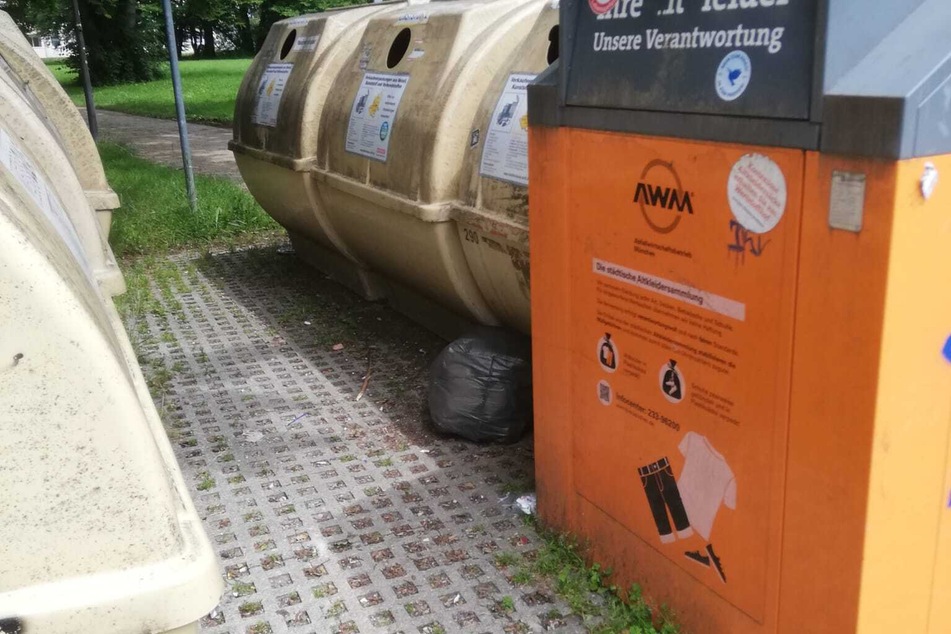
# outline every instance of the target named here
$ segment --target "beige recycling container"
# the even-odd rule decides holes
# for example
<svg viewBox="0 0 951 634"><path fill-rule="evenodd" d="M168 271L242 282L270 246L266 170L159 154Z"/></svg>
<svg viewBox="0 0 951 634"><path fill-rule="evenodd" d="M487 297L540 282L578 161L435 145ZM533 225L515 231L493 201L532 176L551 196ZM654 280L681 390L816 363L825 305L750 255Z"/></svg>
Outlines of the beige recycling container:
<svg viewBox="0 0 951 634"><path fill-rule="evenodd" d="M500 323L470 272L450 210L459 190L459 174L470 144L470 125L499 71L530 32L547 0L460 0L453 2L439 2L371 17L351 60L343 66L331 88L320 125L315 173L319 199L334 231L360 261L394 281L391 299L406 312L416 312L405 298L418 293L461 316L486 324Z"/></svg>
<svg viewBox="0 0 951 634"><path fill-rule="evenodd" d="M329 224L309 172L316 159L319 123L331 84L346 64L359 64L353 59L368 19L372 16L405 8L418 2L395 2L325 12L283 20L273 25L260 51L245 76L236 101L233 141L229 144L248 189L266 211L287 229L298 253L313 264L334 273L369 296L379 295L364 268L353 264L355 258Z"/></svg>
<svg viewBox="0 0 951 634"><path fill-rule="evenodd" d="M452 207L451 217L456 221L463 250L473 276L490 309L503 323L526 333L530 331L530 295L528 213L528 153L527 86L535 76L558 58L558 6L548 4L537 18L528 36L499 69L480 105L471 127L469 144L460 176L459 200Z"/></svg>
<svg viewBox="0 0 951 634"><path fill-rule="evenodd" d="M189 496L102 274L103 252L109 252L94 210L58 140L0 72L0 452L0 543L0 630L51 634L191 631L217 603L223 586L216 559Z"/></svg>
<svg viewBox="0 0 951 634"><path fill-rule="evenodd" d="M88 202L96 212L104 234L108 238L113 210L119 207L119 199L107 183L95 144L81 115L53 75L35 52L7 13L0 11L0 74L6 74L18 87L30 104L31 109L39 116L63 149L79 180Z"/></svg>
<svg viewBox="0 0 951 634"><path fill-rule="evenodd" d="M42 117L43 109L38 112L31 107L31 102L9 75L0 70L0 121L4 122L8 131L0 137L0 152L12 152L15 145L26 147L39 165L50 175L50 185L59 200L69 201L63 208L63 213L68 217L78 242L78 249L82 251L94 277L109 296L119 294L125 291L123 280L103 231L103 224L99 222L64 147L60 141L44 123ZM101 163L94 144L86 160L97 164L101 173ZM13 169L18 169L18 164L12 163ZM51 200L49 205L56 205L55 200Z"/></svg>

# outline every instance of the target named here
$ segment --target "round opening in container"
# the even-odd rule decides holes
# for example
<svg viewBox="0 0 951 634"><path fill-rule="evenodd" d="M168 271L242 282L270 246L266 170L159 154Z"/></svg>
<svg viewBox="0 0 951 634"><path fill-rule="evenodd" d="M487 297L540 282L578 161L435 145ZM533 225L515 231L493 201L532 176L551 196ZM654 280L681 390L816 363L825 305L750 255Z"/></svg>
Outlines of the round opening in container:
<svg viewBox="0 0 951 634"><path fill-rule="evenodd" d="M281 51L280 58L281 60L285 59L292 49L296 39L296 29L292 29L285 39Z"/></svg>
<svg viewBox="0 0 951 634"><path fill-rule="evenodd" d="M549 36L549 46L547 54L547 62L549 65L555 62L559 57L559 25L555 25L550 31Z"/></svg>
<svg viewBox="0 0 951 634"><path fill-rule="evenodd" d="M387 67L391 69L395 67L404 57L409 47L411 40L411 32L409 28L404 28L396 36L390 48L387 59Z"/></svg>

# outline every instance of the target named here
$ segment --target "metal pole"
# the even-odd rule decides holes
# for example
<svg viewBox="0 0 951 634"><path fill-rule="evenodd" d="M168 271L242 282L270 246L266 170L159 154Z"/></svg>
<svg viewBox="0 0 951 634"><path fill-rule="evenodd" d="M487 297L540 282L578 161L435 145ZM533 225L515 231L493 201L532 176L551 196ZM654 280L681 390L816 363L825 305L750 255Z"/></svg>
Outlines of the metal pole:
<svg viewBox="0 0 951 634"><path fill-rule="evenodd" d="M77 40L78 52L80 64L80 73L83 86L89 130L94 140L98 140L98 124L94 101L94 96L90 78L82 25L79 7L78 0L72 0L72 4L74 16L74 28Z"/></svg>
<svg viewBox="0 0 951 634"><path fill-rule="evenodd" d="M195 189L191 152L189 142L187 125L185 117L184 103L182 95L180 73L178 63L176 42L172 11L170 0L162 0L165 19L167 42L175 101L183 163L186 180L186 185L190 206L193 212L197 210L197 195Z"/></svg>

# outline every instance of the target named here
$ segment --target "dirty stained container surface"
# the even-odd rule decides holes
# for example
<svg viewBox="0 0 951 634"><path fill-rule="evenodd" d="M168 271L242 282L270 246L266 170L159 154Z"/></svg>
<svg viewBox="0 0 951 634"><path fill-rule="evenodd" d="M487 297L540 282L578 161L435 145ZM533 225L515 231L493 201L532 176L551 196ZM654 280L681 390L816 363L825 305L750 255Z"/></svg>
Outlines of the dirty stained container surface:
<svg viewBox="0 0 951 634"><path fill-rule="evenodd" d="M82 116L51 72L33 50L31 46L7 13L0 11L0 74L5 74L16 84L29 102L30 106L43 121L62 148L78 178L88 202L95 211L104 234L107 238L110 230L113 210L119 207L119 198L107 183L95 143Z"/></svg>
<svg viewBox="0 0 951 634"><path fill-rule="evenodd" d="M5 501L0 509L0 534L6 549L0 564L0 621L19 624L24 631L43 633L169 631L196 621L216 604L221 587L214 556L192 504L112 300L105 299L91 273L83 244L64 209L69 207L50 177L8 130L0 127L0 147L9 156L13 145L18 162L0 161L0 324L0 455L4 456L0 479ZM84 198L72 203L86 207L89 223L96 224ZM68 180L56 171L56 182Z"/></svg>
<svg viewBox="0 0 951 634"><path fill-rule="evenodd" d="M98 221L63 145L58 142L59 138L44 123L42 116L46 110L34 111L28 96L18 89L17 82L11 80L9 75L0 70L0 162L8 169L17 172L31 182L31 191L45 208L56 208L56 215L62 215L77 259L84 261L90 274L108 295L121 294L125 289L123 279L102 229L102 224ZM40 170L55 177L49 179L50 193L32 175ZM97 152L88 158L102 167Z"/></svg>
<svg viewBox="0 0 951 634"><path fill-rule="evenodd" d="M469 133L470 139L460 177L458 201L452 207L451 217L456 221L459 237L471 272L491 311L506 325L526 333L530 332L529 238L528 229L528 122L527 85L542 71L558 59L558 6L546 5L533 26L528 37L511 55L496 75L480 106Z"/></svg>
<svg viewBox="0 0 951 634"><path fill-rule="evenodd" d="M347 271L351 275L360 269L349 264L341 266L339 260L353 260L353 256L329 225L309 171L314 164L317 150L318 126L332 82L345 64L354 63L353 56L369 18L382 13L403 10L411 3L399 2L335 10L283 20L272 25L266 40L244 78L236 103L233 140L229 145L248 189L265 210L286 228L299 254L308 259L319 258L314 265ZM369 283L354 277L350 283L367 287Z"/></svg>
<svg viewBox="0 0 951 634"><path fill-rule="evenodd" d="M470 143L470 127L482 98L513 51L523 42L547 2L516 0L461 0L454 2L440 2L371 18L352 62L345 66L332 86L318 135L318 158L314 174L322 203L336 233L359 260L390 280L390 300L402 310L419 315L422 309L413 309L417 294L463 318L495 326L499 323L470 272L450 210L459 190L459 172Z"/></svg>

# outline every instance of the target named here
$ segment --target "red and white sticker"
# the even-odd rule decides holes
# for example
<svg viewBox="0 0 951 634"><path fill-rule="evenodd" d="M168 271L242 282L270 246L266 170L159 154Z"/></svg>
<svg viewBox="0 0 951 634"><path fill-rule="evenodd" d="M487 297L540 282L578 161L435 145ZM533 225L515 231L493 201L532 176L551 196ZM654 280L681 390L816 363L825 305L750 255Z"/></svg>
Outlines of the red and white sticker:
<svg viewBox="0 0 951 634"><path fill-rule="evenodd" d="M769 157L758 154L747 154L740 158L731 169L728 181L728 198L731 211L738 222L746 229L755 233L766 233L777 226L784 214L787 201L787 190L785 178L780 167Z"/></svg>
<svg viewBox="0 0 951 634"><path fill-rule="evenodd" d="M594 13L599 15L604 14L612 10L617 3L618 0L589 0L589 5Z"/></svg>

